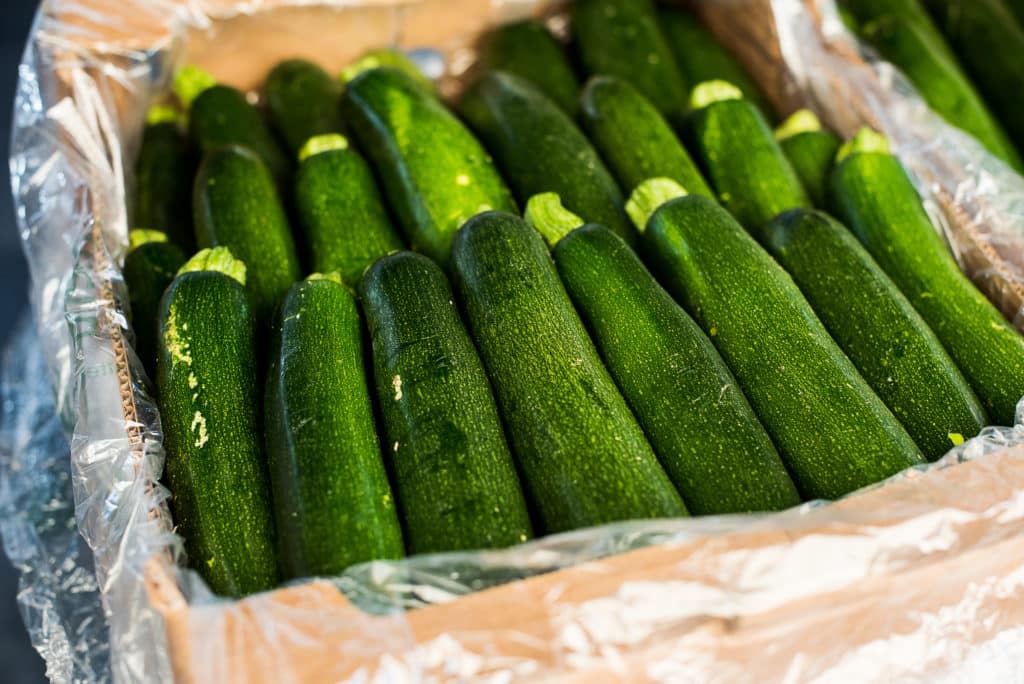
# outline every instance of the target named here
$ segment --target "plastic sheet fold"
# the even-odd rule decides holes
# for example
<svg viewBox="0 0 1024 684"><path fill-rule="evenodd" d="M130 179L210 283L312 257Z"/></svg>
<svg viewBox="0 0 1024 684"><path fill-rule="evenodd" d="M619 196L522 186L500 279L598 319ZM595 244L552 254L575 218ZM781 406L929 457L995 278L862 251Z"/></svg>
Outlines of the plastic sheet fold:
<svg viewBox="0 0 1024 684"><path fill-rule="evenodd" d="M334 71L367 47L394 44L446 62L449 90L472 63L474 37L488 25L563 4L502 0L49 0L38 15L20 71L11 154L12 186L32 278L33 324L25 324L4 356L0 429L0 524L5 550L22 571L21 612L54 682L520 681L977 681L1024 682L1024 428L991 428L928 468L917 469L831 505L813 503L776 515L625 523L551 537L504 551L433 556L353 567L340 577L311 580L233 603L213 597L196 574L183 569L183 554L160 479L164 460L159 419L143 370L133 354L120 264L127 241L131 169L145 110L167 87L174 67L196 61L230 83L252 88L277 58L310 56ZM841 31L830 2L787 0L703 0L697 7L731 46L760 60L755 69L775 103L811 103L829 124L846 135L867 122L890 135L966 270L1012 315L1019 310L1022 181L968 138L940 122L891 68L874 60ZM752 49L741 37L764 39Z"/></svg>

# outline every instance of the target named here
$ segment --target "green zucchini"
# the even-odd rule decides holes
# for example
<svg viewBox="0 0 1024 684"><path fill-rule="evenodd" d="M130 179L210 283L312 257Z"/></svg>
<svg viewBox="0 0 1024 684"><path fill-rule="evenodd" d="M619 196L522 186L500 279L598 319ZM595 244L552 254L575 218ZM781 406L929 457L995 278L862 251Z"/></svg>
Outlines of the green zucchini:
<svg viewBox="0 0 1024 684"><path fill-rule="evenodd" d="M432 80L422 72L415 62L404 53L396 49L386 48L382 49L373 49L364 53L355 61L342 70L340 77L341 82L346 85L365 72L382 67L394 69L402 72L427 92L435 92L435 86Z"/></svg>
<svg viewBox="0 0 1024 684"><path fill-rule="evenodd" d="M194 195L194 211L197 241L201 247L226 246L249 267L248 287L253 297L253 308L260 323L268 323L272 311L288 289L301 275L295 247L286 215L270 173L258 156L246 148L231 146L217 149L207 155L196 176Z"/></svg>
<svg viewBox="0 0 1024 684"><path fill-rule="evenodd" d="M1024 0L1004 0L1006 6L1013 14L1020 25L1024 26Z"/></svg>
<svg viewBox="0 0 1024 684"><path fill-rule="evenodd" d="M304 231L305 241L310 250L313 270L322 273L339 272L347 286L357 287L364 271L380 257L403 248L402 242L392 226L371 170L360 154L349 145L347 139L337 133L309 138L300 155L301 160L296 176L295 202L297 218Z"/></svg>
<svg viewBox="0 0 1024 684"><path fill-rule="evenodd" d="M686 83L693 85L709 81L719 80L731 83L741 90L744 98L756 105L765 117L771 118L772 110L761 90L736 58L725 49L693 13L674 7L661 7L658 13L660 24Z"/></svg>
<svg viewBox="0 0 1024 684"><path fill-rule="evenodd" d="M1019 150L1024 148L1024 113L1020 105L1020 93L1024 91L1024 61L1020 58L1024 51L1024 30L1001 0L925 0L925 5L976 86Z"/></svg>
<svg viewBox="0 0 1024 684"><path fill-rule="evenodd" d="M280 565L285 579L337 575L353 564L380 559L395 559L404 556L401 528L375 430L374 415L363 364L363 332L356 300L337 275L315 276L292 286L285 296L275 323L265 394L265 439L280 551Z"/></svg>
<svg viewBox="0 0 1024 684"><path fill-rule="evenodd" d="M960 270L941 237L934 228L909 177L898 160L887 152L884 138L865 130L841 151L831 175L832 200L836 215L854 232L879 264L900 288L931 328L970 383L992 420L1001 425L1013 425L1017 403L1024 394L1024 339Z"/></svg>
<svg viewBox="0 0 1024 684"><path fill-rule="evenodd" d="M341 84L317 65L307 60L291 59L280 63L269 73L264 89L269 117L279 136L293 156L297 156L305 142L314 136L342 132L340 108Z"/></svg>
<svg viewBox="0 0 1024 684"><path fill-rule="evenodd" d="M184 250L191 250L195 244L190 206L192 187L197 161L188 140L181 132L178 112L168 107L153 107L148 115L135 168L134 225L161 232Z"/></svg>
<svg viewBox="0 0 1024 684"><path fill-rule="evenodd" d="M530 82L566 112L570 116L575 116L578 106L579 83L572 67L555 37L539 21L523 20L501 25L485 37L480 54L481 65L488 70L500 70L517 76Z"/></svg>
<svg viewBox="0 0 1024 684"><path fill-rule="evenodd" d="M280 187L287 188L292 168L292 164L281 148L259 110L249 103L244 93L234 88L216 83L212 76L197 68L189 66L179 72L175 80L175 91L182 105L188 110L190 135L199 152L204 156L227 145L239 145L250 149L263 161Z"/></svg>
<svg viewBox="0 0 1024 684"><path fill-rule="evenodd" d="M224 247L199 252L183 268L165 292L160 308L160 332L157 383L166 458L166 481L172 495L171 507L177 531L184 539L189 562L217 595L236 597L271 589L280 582L269 488L260 436L255 351L255 321L244 284L246 267Z"/></svg>
<svg viewBox="0 0 1024 684"><path fill-rule="evenodd" d="M1021 159L1006 134L990 112L948 49L933 32L924 28L917 22L900 15L885 15L863 26L860 34L878 50L885 59L893 63L908 77L931 108L952 124L972 135L990 152L1002 159L1019 171L1022 167Z"/></svg>
<svg viewBox="0 0 1024 684"><path fill-rule="evenodd" d="M686 196L662 202L682 192L678 187L665 191L645 183L631 198L648 218L642 238L646 256L668 291L695 317L728 364L777 447L801 494L806 498L834 499L926 461L914 442L829 335L793 281L765 250L721 207L702 196Z"/></svg>
<svg viewBox="0 0 1024 684"><path fill-rule="evenodd" d="M800 497L777 452L733 376L709 339L653 278L630 247L603 225L581 225L580 219L562 208L556 194L531 198L526 217L553 247L552 255L566 289L592 335L610 373L630 405L691 514L704 515L784 509L800 503Z"/></svg>
<svg viewBox="0 0 1024 684"><path fill-rule="evenodd" d="M694 90L691 102L693 109L690 119L690 132L693 138L695 152L723 206L756 237L760 238L764 225L780 212L790 209L812 205L795 171L783 152L763 116L752 103L743 99L739 90L730 84L713 81L698 85Z"/></svg>
<svg viewBox="0 0 1024 684"><path fill-rule="evenodd" d="M186 255L177 244L170 242L164 233L152 230L133 230L130 234L130 247L124 262L123 275L128 294L131 322L135 337L134 348L149 377L154 379L158 354L158 319L160 302L164 292L186 260Z"/></svg>
<svg viewBox="0 0 1024 684"><path fill-rule="evenodd" d="M619 520L686 515L685 506L600 359L568 297L540 235L516 215L490 211L468 221L453 240L452 261L456 286L467 315L470 328L495 389L497 399L539 526L550 534Z"/></svg>
<svg viewBox="0 0 1024 684"><path fill-rule="evenodd" d="M635 240L635 234L623 209L624 199L616 182L588 140L562 110L527 81L503 72L490 72L472 85L462 98L460 112L495 157L519 202L524 203L535 194L554 191L561 196L569 209L587 220L607 225L629 241Z"/></svg>
<svg viewBox="0 0 1024 684"><path fill-rule="evenodd" d="M659 25L658 17L651 0L577 0L571 10L571 32L583 68L590 75L613 75L628 81L647 98L674 124L681 120L687 109L687 85L667 40Z"/></svg>
<svg viewBox="0 0 1024 684"><path fill-rule="evenodd" d="M656 177L669 177L692 193L714 196L696 165L670 126L655 107L625 80L609 76L595 76L587 82L581 97L581 118L584 128L618 180L620 186L630 192L643 181Z"/></svg>
<svg viewBox="0 0 1024 684"><path fill-rule="evenodd" d="M799 178L808 196L816 207L823 207L826 203L828 176L836 154L841 144L840 138L831 132L823 129L816 115L809 110L803 109L790 116L775 132L776 137L784 154Z"/></svg>
<svg viewBox="0 0 1024 684"><path fill-rule="evenodd" d="M362 150L366 152L382 181L383 188L410 245L443 265L448 262L451 238L463 223L477 213L490 209L514 211L515 202L487 152L459 120L452 115L436 97L404 72L389 68L378 68L364 72L349 83L342 101L345 117Z"/></svg>
<svg viewBox="0 0 1024 684"><path fill-rule="evenodd" d="M975 436L987 423L986 413L964 377L920 315L858 241L845 227L820 211L799 209L781 214L769 224L766 243L770 251L793 278L825 326L868 383L908 431L928 459L934 461L963 439Z"/></svg>
<svg viewBox="0 0 1024 684"><path fill-rule="evenodd" d="M380 259L366 274L361 284L361 295L371 336L377 392L397 494L411 554L505 547L526 541L533 536L529 514L486 373L460 317L444 272L428 258L411 252L400 252Z"/></svg>

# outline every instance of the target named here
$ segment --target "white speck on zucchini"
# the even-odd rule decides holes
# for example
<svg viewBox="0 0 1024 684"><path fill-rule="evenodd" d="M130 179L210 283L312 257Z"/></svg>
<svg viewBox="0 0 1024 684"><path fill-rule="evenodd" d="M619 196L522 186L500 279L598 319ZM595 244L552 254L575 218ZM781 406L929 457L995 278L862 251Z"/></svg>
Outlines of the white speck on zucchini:
<svg viewBox="0 0 1024 684"><path fill-rule="evenodd" d="M188 342L181 333L185 331L187 324L179 331L176 319L176 308L172 306L170 310L166 324L166 328L164 336L164 342L167 349L171 356L173 361L190 365L192 361Z"/></svg>
<svg viewBox="0 0 1024 684"><path fill-rule="evenodd" d="M195 448L201 448L209 441L205 417L198 411L196 411L193 418L190 428L192 432L197 433L197 438L195 442Z"/></svg>
<svg viewBox="0 0 1024 684"><path fill-rule="evenodd" d="M394 397L394 401L399 401L403 398L402 385L402 381L400 375L395 375L392 380L392 386L395 393Z"/></svg>

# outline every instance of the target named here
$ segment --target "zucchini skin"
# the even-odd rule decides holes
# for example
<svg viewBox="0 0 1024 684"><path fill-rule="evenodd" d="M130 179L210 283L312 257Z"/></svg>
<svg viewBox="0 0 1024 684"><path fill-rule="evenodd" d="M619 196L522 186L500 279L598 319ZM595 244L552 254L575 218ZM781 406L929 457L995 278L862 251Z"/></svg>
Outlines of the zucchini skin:
<svg viewBox="0 0 1024 684"><path fill-rule="evenodd" d="M580 85L573 68L556 38L539 21L525 20L501 25L489 34L483 44L480 57L482 65L488 70L498 70L515 75L530 82L560 107L572 118L578 110L578 97Z"/></svg>
<svg viewBox="0 0 1024 684"><path fill-rule="evenodd" d="M205 157L222 147L236 145L250 149L263 161L280 188L288 188L293 165L281 148L260 112L248 102L244 94L235 88L222 85L216 85L201 92L193 101L190 107L189 118L190 135L201 155Z"/></svg>
<svg viewBox="0 0 1024 684"><path fill-rule="evenodd" d="M827 189L829 173L841 144L839 137L827 130L803 131L780 141L780 147L796 173L809 198L815 207L822 208L827 204Z"/></svg>
<svg viewBox="0 0 1024 684"><path fill-rule="evenodd" d="M136 175L134 225L163 232L184 250L192 250L195 244L190 203L193 179L197 164L196 157L188 140L179 130L176 123L163 122L147 125L144 132L135 169Z"/></svg>
<svg viewBox="0 0 1024 684"><path fill-rule="evenodd" d="M341 84L317 65L307 60L291 59L280 63L269 73L264 89L269 120L294 159L308 139L317 135L342 132L342 124L340 108Z"/></svg>
<svg viewBox="0 0 1024 684"><path fill-rule="evenodd" d="M539 527L548 534L620 520L687 515L685 506L600 359L568 297L541 237L518 216L490 211L471 219L458 233L453 244L453 269L456 288L465 309L470 329L495 389L496 397Z"/></svg>
<svg viewBox="0 0 1024 684"><path fill-rule="evenodd" d="M159 403L167 455L166 473L175 523L183 538L190 562L217 595L237 597L273 588L280 582L265 457L260 440L255 351L255 322L246 290L229 275L208 271L179 274L167 289L161 304L158 373Z"/></svg>
<svg viewBox="0 0 1024 684"><path fill-rule="evenodd" d="M929 460L936 460L953 446L950 434L973 437L988 423L986 413L966 380L923 319L855 237L842 225L822 212L801 209L783 213L769 224L767 243L769 250L790 274L832 336L868 382L910 434Z"/></svg>
<svg viewBox="0 0 1024 684"><path fill-rule="evenodd" d="M193 197L196 236L199 247L225 246L248 267L248 288L252 294L254 310L261 324L269 322L273 310L290 286L300 278L300 267L288 220L269 171L255 152L239 146L228 146L210 152L202 163L196 177Z"/></svg>
<svg viewBox="0 0 1024 684"><path fill-rule="evenodd" d="M405 556L401 529L375 429L374 415L363 365L362 321L355 299L342 284L326 279L311 279L293 285L286 294L276 321L265 393L265 439L279 543L281 568L285 579L337 575L353 564L380 559L396 559Z"/></svg>
<svg viewBox="0 0 1024 684"><path fill-rule="evenodd" d="M811 202L795 171L775 139L773 132L754 104L742 99L716 101L690 115L690 130L694 143L693 148L722 205L758 239L766 223L784 210L811 206Z"/></svg>
<svg viewBox="0 0 1024 684"><path fill-rule="evenodd" d="M449 112L433 93L424 89L409 75L391 68L376 68L362 74L349 83L343 98L343 116L380 177L386 195L410 246L443 265L448 264L451 238L465 221L485 209L516 211L515 201L490 157L482 146L457 118Z"/></svg>
<svg viewBox="0 0 1024 684"><path fill-rule="evenodd" d="M1021 57L1024 52L1024 30L1001 0L925 0L924 4L977 87L1019 150L1024 146L1024 114L1020 106L1020 94L1024 89L1024 62Z"/></svg>
<svg viewBox="0 0 1024 684"><path fill-rule="evenodd" d="M625 200L618 186L596 151L571 119L528 81L501 72L492 72L479 79L463 96L459 111L495 157L519 202L524 205L532 196L545 192L557 192L568 209L587 220L607 225L628 241L635 242L635 232L624 209Z"/></svg>
<svg viewBox="0 0 1024 684"><path fill-rule="evenodd" d="M678 8L662 7L657 10L660 25L683 76L685 82L691 86L708 81L719 80L729 82L741 90L745 98L755 104L765 117L772 118L772 110L761 90L736 58L724 48L693 13Z"/></svg>
<svg viewBox="0 0 1024 684"><path fill-rule="evenodd" d="M627 193L649 178L666 177L676 181L690 193L714 196L697 167L669 124L655 107L626 81L611 76L595 76L588 81L581 96L581 120L588 135L618 180L619 184Z"/></svg>
<svg viewBox="0 0 1024 684"><path fill-rule="evenodd" d="M910 179L898 160L890 154L861 152L850 155L833 169L831 183L834 213L853 231L882 268L899 287L945 347L977 394L991 419L1001 425L1013 425L1016 405L1024 394L1024 339L960 270L941 237L934 229Z"/></svg>
<svg viewBox="0 0 1024 684"><path fill-rule="evenodd" d="M507 547L533 537L529 513L487 376L459 315L445 273L426 257L410 252L400 252L380 259L365 275L360 289L372 341L377 393L398 500L411 554Z"/></svg>
<svg viewBox="0 0 1024 684"><path fill-rule="evenodd" d="M171 242L148 242L129 251L124 260L123 276L127 288L131 313L132 328L135 334L135 349L150 378L156 378L156 370L159 351L158 340L158 322L162 295L186 261L186 256L179 246Z"/></svg>
<svg viewBox="0 0 1024 684"><path fill-rule="evenodd" d="M296 175L295 204L297 220L303 229L304 241L310 252L310 262L314 272L324 273L338 272L349 287L357 287L364 271L379 258L389 253L403 249L404 245L392 225L370 167L357 151L349 147L314 154L301 162Z"/></svg>
<svg viewBox="0 0 1024 684"><path fill-rule="evenodd" d="M723 209L707 198L689 196L666 202L650 218L643 238L647 256L669 291L695 317L728 364L777 447L804 499L834 499L925 461L916 445L828 334L790 277Z"/></svg>
<svg viewBox="0 0 1024 684"><path fill-rule="evenodd" d="M661 462L693 515L707 515L784 509L800 503L800 497L775 448L733 376L707 336L655 280L628 245L605 227L592 224L575 229L559 241L552 253L563 283L592 335L606 365L646 433Z"/></svg>
<svg viewBox="0 0 1024 684"><path fill-rule="evenodd" d="M995 119L947 47L936 34L903 15L885 15L864 26L860 34L877 49L885 59L896 65L911 81L931 108L953 125L972 135L989 151L1020 172L1022 165L1021 159L1006 133Z"/></svg>
<svg viewBox="0 0 1024 684"><path fill-rule="evenodd" d="M653 4L648 0L579 0L573 4L571 18L572 36L583 68L590 75L612 75L626 80L653 103L670 122L678 123L686 113L688 86L665 36L661 30Z"/></svg>

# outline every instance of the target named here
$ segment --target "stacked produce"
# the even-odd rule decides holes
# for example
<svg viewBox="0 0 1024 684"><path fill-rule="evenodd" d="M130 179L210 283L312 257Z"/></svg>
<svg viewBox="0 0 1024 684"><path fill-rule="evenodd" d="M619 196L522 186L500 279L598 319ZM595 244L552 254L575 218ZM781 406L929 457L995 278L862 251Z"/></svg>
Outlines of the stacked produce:
<svg viewBox="0 0 1024 684"><path fill-rule="evenodd" d="M406 57L390 51L369 52L334 78L309 61L288 60L271 71L264 90L265 111L195 67L181 70L175 87L180 113L162 106L150 118L137 168L136 226L125 267L139 357L156 382L167 453L166 481L190 563L220 595L245 595L293 578L338 574L355 563L421 553L506 547L543 535L620 520L781 510L815 498L833 499L935 458L990 423L1008 424L1024 391L1024 340L959 271L899 162L879 135L866 131L844 144L809 112L798 112L774 130L756 85L690 14L636 0L579 0L572 9L569 51L541 23L522 20L482 37L480 73L451 107ZM925 53L966 85L959 105L976 112L1012 164L1011 146L944 47ZM922 8L908 0L930 45L943 39Z"/></svg>

